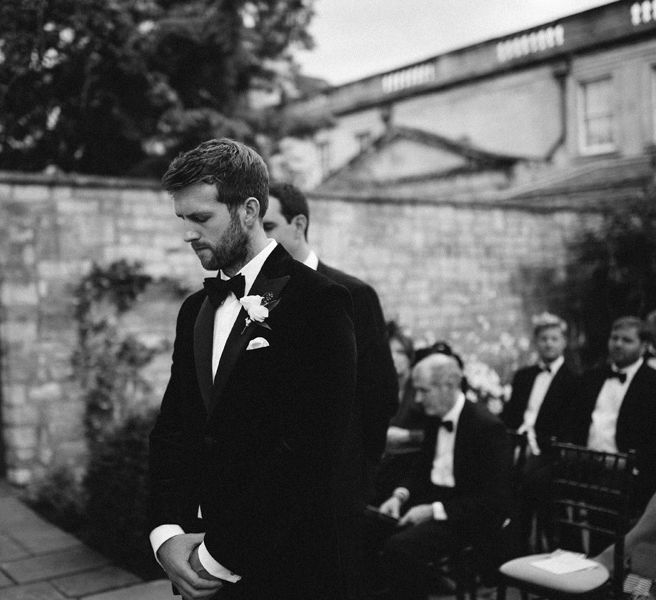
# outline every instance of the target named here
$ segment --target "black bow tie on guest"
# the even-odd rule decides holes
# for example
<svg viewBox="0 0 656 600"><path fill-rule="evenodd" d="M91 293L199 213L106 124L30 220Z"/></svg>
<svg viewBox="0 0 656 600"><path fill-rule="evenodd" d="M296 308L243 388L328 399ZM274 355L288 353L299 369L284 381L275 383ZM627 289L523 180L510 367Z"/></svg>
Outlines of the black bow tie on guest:
<svg viewBox="0 0 656 600"><path fill-rule="evenodd" d="M453 422L448 420L444 421L441 420L439 423L438 428L443 428L447 431L449 432L453 432L454 428L454 424Z"/></svg>
<svg viewBox="0 0 656 600"><path fill-rule="evenodd" d="M243 275L239 274L227 280L223 280L219 276L212 278L206 278L203 284L207 295L214 308L218 308L232 291L238 299L244 295L245 287L245 279Z"/></svg>
<svg viewBox="0 0 656 600"><path fill-rule="evenodd" d="M607 379L617 378L621 384L625 383L625 382L627 378L627 374L622 372L615 371L609 368L606 372L605 377Z"/></svg>
<svg viewBox="0 0 656 600"><path fill-rule="evenodd" d="M541 372L545 372L551 374L551 369L550 365L542 364L540 364L538 365Z"/></svg>

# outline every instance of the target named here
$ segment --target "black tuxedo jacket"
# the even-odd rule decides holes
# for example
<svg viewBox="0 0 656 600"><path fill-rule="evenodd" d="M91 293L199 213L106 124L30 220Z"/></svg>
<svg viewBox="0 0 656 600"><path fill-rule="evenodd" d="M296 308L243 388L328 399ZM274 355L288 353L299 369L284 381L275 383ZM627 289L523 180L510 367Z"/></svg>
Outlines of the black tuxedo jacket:
<svg viewBox="0 0 656 600"><path fill-rule="evenodd" d="M448 520L456 523L474 539L485 542L495 537L499 540L502 523L510 516L512 500L511 491L511 448L504 424L481 405L466 401L459 419L455 437L454 456L454 471L455 487L451 490L433 487L430 478L435 455L439 420L430 419L424 442L409 476L401 485L410 489L410 503L442 501Z"/></svg>
<svg viewBox="0 0 656 600"><path fill-rule="evenodd" d="M644 363L637 371L628 388L619 411L616 427L616 444L619 451L625 452L631 449L636 450L636 460L638 471L636 497L637 505L643 507L656 490L656 371ZM568 440L579 445L586 446L593 413L602 387L605 381L606 369L598 368L586 372L581 379L576 402L572 403L570 412Z"/></svg>
<svg viewBox="0 0 656 600"><path fill-rule="evenodd" d="M382 308L377 294L371 286L357 278L319 262L317 271L339 284L347 288L353 301L357 359L356 411L354 415L354 431L356 438L353 445L361 444L365 460L365 487L371 487L374 468L378 465L386 444L386 434L389 422L398 407L398 382L390 350Z"/></svg>
<svg viewBox="0 0 656 600"><path fill-rule="evenodd" d="M561 438L564 434L565 420L569 406L574 400L576 392L577 378L568 366L563 364L553 378L538 413L534 427L538 443L541 449L545 449L551 437ZM535 379L540 372L540 368L536 365L520 369L515 373L512 383L512 391L510 399L503 409L502 419L508 428L518 429L522 424Z"/></svg>
<svg viewBox="0 0 656 600"><path fill-rule="evenodd" d="M344 567L340 560L352 540L344 529L340 511L352 502L356 482L344 480L346 433L354 399L356 365L355 342L347 290L294 260L278 245L264 264L249 293L274 300L266 322L271 329L253 323L244 329L246 314L242 308L229 337L213 382L211 369L214 310L203 292L196 292L183 303L178 318L170 379L151 438L151 525L180 524L187 532L204 531L207 550L222 565L243 577L240 582L230 585L226 597L274 599L344 598ZM257 337L265 338L269 346L247 351L248 342ZM199 523L196 518L199 505L204 519Z"/></svg>

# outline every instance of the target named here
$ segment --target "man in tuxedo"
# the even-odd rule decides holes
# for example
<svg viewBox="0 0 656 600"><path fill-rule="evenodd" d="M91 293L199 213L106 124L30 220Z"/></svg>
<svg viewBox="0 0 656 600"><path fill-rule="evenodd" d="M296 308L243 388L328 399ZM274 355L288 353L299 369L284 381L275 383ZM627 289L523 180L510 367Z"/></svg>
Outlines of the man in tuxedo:
<svg viewBox="0 0 656 600"><path fill-rule="evenodd" d="M543 531L549 536L549 488L551 477L551 462L545 450L551 437L562 438L563 428L569 406L575 399L577 378L565 363L563 353L566 346L567 325L560 317L546 312L533 318L534 344L538 354L538 364L518 369L513 378L511 396L502 413L502 419L507 426L527 435L528 445L528 455L520 484L521 493L520 510L520 535L523 542L528 543L534 513L538 518L538 532Z"/></svg>
<svg viewBox="0 0 656 600"><path fill-rule="evenodd" d="M340 513L357 485L345 480L344 460L348 455L347 429L355 391L355 339L347 290L292 259L282 246L267 238L261 221L268 202L268 173L262 158L250 148L228 139L207 141L173 161L163 179L188 242L206 270L219 270L218 277L205 280L205 288L185 299L178 317L170 379L151 438L150 458L152 545L159 562L183 598L272 599L341 599L347 597L344 560L352 541Z"/></svg>
<svg viewBox="0 0 656 600"><path fill-rule="evenodd" d="M648 366L643 358L649 338L649 331L642 319L632 316L625 316L616 320L612 325L608 343L609 364L589 370L582 377L577 400L571 407L569 441L596 450L611 452L635 450L638 473L636 485L636 508L642 510L656 490L656 377L656 371Z"/></svg>
<svg viewBox="0 0 656 600"><path fill-rule="evenodd" d="M380 507L380 512L400 519L398 528L384 544L383 559L389 578L391 597L395 600L425 599L430 587L430 574L426 567L428 563L472 543L493 562L493 544L502 538L502 528L509 515L511 496L511 453L509 440L502 422L480 405L467 401L461 391L462 371L454 356L431 354L414 367L412 376L417 402L421 403L430 421L424 442L411 471Z"/></svg>
<svg viewBox="0 0 656 600"><path fill-rule="evenodd" d="M296 187L287 183L272 183L270 187L269 206L263 220L266 234L282 245L295 259L347 288L353 300L357 358L356 412L353 417L354 450L361 446L361 455L364 459L363 468L363 496L368 499L372 497L374 474L385 448L387 429L391 418L398 408L398 382L387 337L387 329L378 295L372 287L359 279L323 263L308 244L309 208L305 195ZM356 454L354 461L362 460Z"/></svg>

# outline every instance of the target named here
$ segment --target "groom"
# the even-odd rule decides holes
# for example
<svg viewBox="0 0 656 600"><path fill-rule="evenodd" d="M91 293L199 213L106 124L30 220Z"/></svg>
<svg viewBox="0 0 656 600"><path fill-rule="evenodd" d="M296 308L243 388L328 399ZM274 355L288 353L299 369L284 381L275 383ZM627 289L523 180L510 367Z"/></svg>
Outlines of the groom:
<svg viewBox="0 0 656 600"><path fill-rule="evenodd" d="M268 173L262 158L250 148L229 139L209 140L174 160L163 178L188 241L205 269L219 271L217 277L205 281L205 288L185 299L178 317L170 380L150 439L151 541L158 561L183 598L276 599L343 599L348 595L343 557L351 553L343 513L358 482L345 481L343 463L350 450L344 446L355 388L355 343L348 291L292 259L283 248L267 238L261 222L268 203Z"/></svg>

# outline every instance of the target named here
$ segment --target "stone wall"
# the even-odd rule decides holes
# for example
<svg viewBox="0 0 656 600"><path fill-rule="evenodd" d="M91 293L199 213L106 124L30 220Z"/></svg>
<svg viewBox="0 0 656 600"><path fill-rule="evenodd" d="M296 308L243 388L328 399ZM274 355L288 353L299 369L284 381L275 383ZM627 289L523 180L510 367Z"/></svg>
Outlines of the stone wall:
<svg viewBox="0 0 656 600"><path fill-rule="evenodd" d="M142 262L148 275L172 277L193 290L205 274L181 238L183 233L172 213L170 201L153 182L74 177L66 178L5 174L0 176L0 331L3 434L7 475L12 482L26 484L57 464L80 464L86 452L82 430L83 406L80 387L73 374L70 358L77 345L73 289L94 261L105 266L118 259ZM598 214L565 208L508 207L488 202L456 205L445 202L354 199L313 195L310 238L323 260L361 277L377 287L387 318L395 318L419 337L448 338L466 356L477 353L500 368L517 359L517 347L525 348L531 313L547 308L545 299L527 288L523 279L528 270L563 265L565 243L579 228L598 224ZM124 321L124 326L145 339L172 338L179 299L146 294ZM158 398L166 381L169 355L159 356L148 373Z"/></svg>

